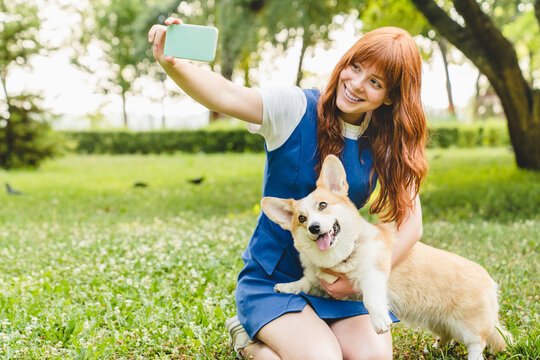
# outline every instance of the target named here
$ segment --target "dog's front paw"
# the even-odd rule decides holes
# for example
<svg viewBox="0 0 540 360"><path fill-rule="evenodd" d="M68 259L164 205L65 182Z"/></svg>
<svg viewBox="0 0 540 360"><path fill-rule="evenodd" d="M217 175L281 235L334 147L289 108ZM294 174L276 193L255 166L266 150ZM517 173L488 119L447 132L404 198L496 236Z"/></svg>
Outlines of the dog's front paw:
<svg viewBox="0 0 540 360"><path fill-rule="evenodd" d="M392 324L392 320L388 314L380 314L382 315L371 316L371 322L374 329L378 334L382 334L388 332L390 329L390 325Z"/></svg>
<svg viewBox="0 0 540 360"><path fill-rule="evenodd" d="M296 285L295 287L295 283L279 283L274 286L274 291L276 292L283 293L287 293L298 294L302 291Z"/></svg>

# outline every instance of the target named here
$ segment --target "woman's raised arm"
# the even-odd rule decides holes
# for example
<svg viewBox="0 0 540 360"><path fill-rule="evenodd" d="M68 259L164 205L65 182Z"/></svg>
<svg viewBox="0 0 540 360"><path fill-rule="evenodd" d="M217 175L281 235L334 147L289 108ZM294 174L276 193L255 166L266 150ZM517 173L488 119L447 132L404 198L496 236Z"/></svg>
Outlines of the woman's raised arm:
<svg viewBox="0 0 540 360"><path fill-rule="evenodd" d="M153 43L153 55L171 79L193 99L209 109L248 122L258 124L262 124L263 110L262 99L259 93L253 89L236 84L213 72L194 65L188 61L167 56L163 54L166 34L166 26L157 24L152 26L148 34L148 41ZM181 20L174 18L168 18L164 25L181 24Z"/></svg>

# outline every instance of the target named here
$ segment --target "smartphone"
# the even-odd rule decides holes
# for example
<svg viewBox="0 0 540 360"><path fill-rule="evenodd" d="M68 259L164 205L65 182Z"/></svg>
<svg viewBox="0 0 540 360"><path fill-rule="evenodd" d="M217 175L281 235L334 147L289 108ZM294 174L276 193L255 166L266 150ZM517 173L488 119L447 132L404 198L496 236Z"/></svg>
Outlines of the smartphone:
<svg viewBox="0 0 540 360"><path fill-rule="evenodd" d="M185 24L172 24L167 27L166 37L164 49L164 55L172 57L210 62L214 60L216 51L217 43L218 30L214 27Z"/></svg>

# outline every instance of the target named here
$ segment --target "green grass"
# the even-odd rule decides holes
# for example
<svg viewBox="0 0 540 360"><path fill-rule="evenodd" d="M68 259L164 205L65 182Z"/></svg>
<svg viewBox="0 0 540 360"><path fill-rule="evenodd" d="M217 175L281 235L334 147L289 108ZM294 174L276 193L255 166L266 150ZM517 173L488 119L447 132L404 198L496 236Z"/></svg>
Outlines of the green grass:
<svg viewBox="0 0 540 360"><path fill-rule="evenodd" d="M0 195L0 359L235 359L229 344L223 322L235 312L234 295L236 277L242 266L240 256L256 223L259 206L264 158L263 154L229 154L221 155L121 156L70 156L48 162L38 171L0 172L1 180L24 192L19 196ZM539 310L540 296L538 267L540 215L540 175L515 169L511 152L502 148L429 150L431 168L422 193L425 242L461 254L485 266L501 287L501 318L517 341L508 352L496 355L495 359L536 359L540 355ZM460 344L442 354L428 347L433 340L427 332L399 327L393 328L396 359L462 359L465 351ZM187 180L205 175L205 181L199 186L190 184ZM138 180L149 184L145 189L132 187Z"/></svg>

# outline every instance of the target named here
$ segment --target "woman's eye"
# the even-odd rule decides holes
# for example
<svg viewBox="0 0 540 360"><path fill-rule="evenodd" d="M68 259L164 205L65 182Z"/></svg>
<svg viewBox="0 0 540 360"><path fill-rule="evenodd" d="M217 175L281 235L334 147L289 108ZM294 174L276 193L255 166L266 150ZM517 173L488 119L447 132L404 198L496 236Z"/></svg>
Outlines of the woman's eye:
<svg viewBox="0 0 540 360"><path fill-rule="evenodd" d="M301 223L303 223L307 220L305 216L301 215L298 217L298 221Z"/></svg>
<svg viewBox="0 0 540 360"><path fill-rule="evenodd" d="M356 64L352 63L351 66L354 70L359 70L359 66Z"/></svg>
<svg viewBox="0 0 540 360"><path fill-rule="evenodd" d="M319 205L319 210L322 210L326 208L327 207L327 203L325 202L320 202Z"/></svg>
<svg viewBox="0 0 540 360"><path fill-rule="evenodd" d="M377 88L382 88L382 86L379 82L375 80L371 80L371 82L373 85L374 86Z"/></svg>

